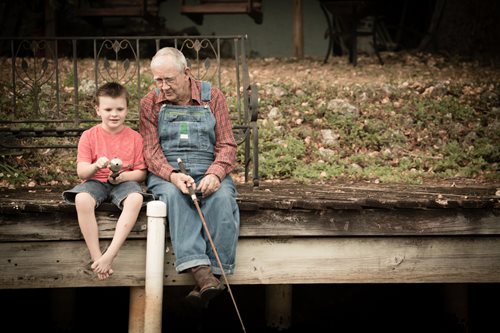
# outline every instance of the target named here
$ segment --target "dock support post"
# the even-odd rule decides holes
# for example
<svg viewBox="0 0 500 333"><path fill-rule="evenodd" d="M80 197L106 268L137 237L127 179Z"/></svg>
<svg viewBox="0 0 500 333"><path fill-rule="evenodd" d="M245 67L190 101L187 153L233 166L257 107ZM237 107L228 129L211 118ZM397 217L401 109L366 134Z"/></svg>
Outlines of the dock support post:
<svg viewBox="0 0 500 333"><path fill-rule="evenodd" d="M266 323L267 327L281 330L289 329L291 324L292 298L292 285L288 284L282 285L265 285L265 305Z"/></svg>
<svg viewBox="0 0 500 333"><path fill-rule="evenodd" d="M145 285L145 310L144 333L161 333L162 329L162 315L163 293L164 269L165 242L166 204L161 201L152 201L147 204L147 214L148 218L147 227L147 243L146 262Z"/></svg>
<svg viewBox="0 0 500 333"><path fill-rule="evenodd" d="M134 287L130 287L129 316L128 333L144 333L145 302L145 286L135 286Z"/></svg>
<svg viewBox="0 0 500 333"><path fill-rule="evenodd" d="M442 289L443 298L444 306L445 310L448 315L452 315L456 320L459 327L465 331L467 331L467 327L469 327L469 300L468 285L465 283L454 283L452 284L443 284Z"/></svg>

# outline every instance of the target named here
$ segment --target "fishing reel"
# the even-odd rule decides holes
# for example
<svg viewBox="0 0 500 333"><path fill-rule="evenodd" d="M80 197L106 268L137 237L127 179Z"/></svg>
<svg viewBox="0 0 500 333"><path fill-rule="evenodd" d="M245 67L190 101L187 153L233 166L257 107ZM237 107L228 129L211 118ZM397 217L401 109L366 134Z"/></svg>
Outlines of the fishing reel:
<svg viewBox="0 0 500 333"><path fill-rule="evenodd" d="M113 158L110 162L109 164L109 168L112 172L111 178L112 177L114 180L119 175L122 168L123 163L121 159L117 158Z"/></svg>

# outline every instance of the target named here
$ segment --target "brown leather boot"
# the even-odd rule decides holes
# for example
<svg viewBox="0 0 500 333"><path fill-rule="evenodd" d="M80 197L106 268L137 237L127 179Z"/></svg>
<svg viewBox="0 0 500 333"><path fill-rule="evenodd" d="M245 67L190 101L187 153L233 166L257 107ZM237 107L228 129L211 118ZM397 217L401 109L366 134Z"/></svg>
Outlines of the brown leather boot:
<svg viewBox="0 0 500 333"><path fill-rule="evenodd" d="M201 299L203 304L206 306L210 300L222 292L225 288L224 284L218 279L214 276L211 270L210 266L202 265L191 268L191 272L196 282L197 286L188 296L191 297L195 297L199 294L200 299Z"/></svg>
<svg viewBox="0 0 500 333"><path fill-rule="evenodd" d="M191 305L197 308L205 308L209 305L206 303L202 300L199 287L196 285L193 290L191 290L185 298Z"/></svg>

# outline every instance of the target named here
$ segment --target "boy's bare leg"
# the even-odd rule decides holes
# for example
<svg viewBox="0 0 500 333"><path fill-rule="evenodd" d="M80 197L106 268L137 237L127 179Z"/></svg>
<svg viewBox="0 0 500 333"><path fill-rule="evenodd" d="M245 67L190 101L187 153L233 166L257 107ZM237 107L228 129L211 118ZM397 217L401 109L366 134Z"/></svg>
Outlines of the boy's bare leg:
<svg viewBox="0 0 500 333"><path fill-rule="evenodd" d="M75 203L78 218L79 226L87 246L92 260L94 262L103 256L100 248L97 222L95 216L95 199L90 194L83 192L76 194ZM108 277L109 273L106 274L98 273L98 279L104 279Z"/></svg>
<svg viewBox="0 0 500 333"><path fill-rule="evenodd" d="M112 272L112 263L122 245L125 241L136 222L142 205L143 199L142 195L139 193L130 193L124 201L123 205L123 209L116 226L113 239L110 245L103 255L99 259L95 260L91 267L97 274L104 274Z"/></svg>

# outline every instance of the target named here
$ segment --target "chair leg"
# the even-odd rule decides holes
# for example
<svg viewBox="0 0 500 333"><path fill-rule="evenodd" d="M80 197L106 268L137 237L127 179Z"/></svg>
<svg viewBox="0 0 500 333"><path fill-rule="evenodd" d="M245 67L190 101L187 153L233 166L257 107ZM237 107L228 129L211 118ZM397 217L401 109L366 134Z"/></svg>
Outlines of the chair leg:
<svg viewBox="0 0 500 333"><path fill-rule="evenodd" d="M254 162L253 169L253 185L256 187L260 186L259 185L259 172L258 168L259 164L259 159L258 138L258 127L256 122L253 122L252 126L253 142L253 164Z"/></svg>
<svg viewBox="0 0 500 333"><path fill-rule="evenodd" d="M331 52L332 52L333 46L333 38L331 32L329 34L328 40L329 38L328 47L327 53L324 59L323 64L326 64Z"/></svg>
<svg viewBox="0 0 500 333"><path fill-rule="evenodd" d="M350 63L354 66L358 65L357 64L357 35L356 31L353 31L352 34L351 38L351 42L349 56L349 63Z"/></svg>
<svg viewBox="0 0 500 333"><path fill-rule="evenodd" d="M333 46L333 30L332 23L330 17L326 8L321 3L321 8L326 18L328 29L328 41L329 39L327 53L324 59L323 64L326 64L331 52L332 52Z"/></svg>
<svg viewBox="0 0 500 333"><path fill-rule="evenodd" d="M380 65L384 65L384 63L380 55L379 51L375 48L375 53L380 63Z"/></svg>
<svg viewBox="0 0 500 333"><path fill-rule="evenodd" d="M374 51L381 65L384 65L384 63L381 57L377 43L377 31L378 23L376 19L373 25L372 37L373 39L373 45Z"/></svg>

